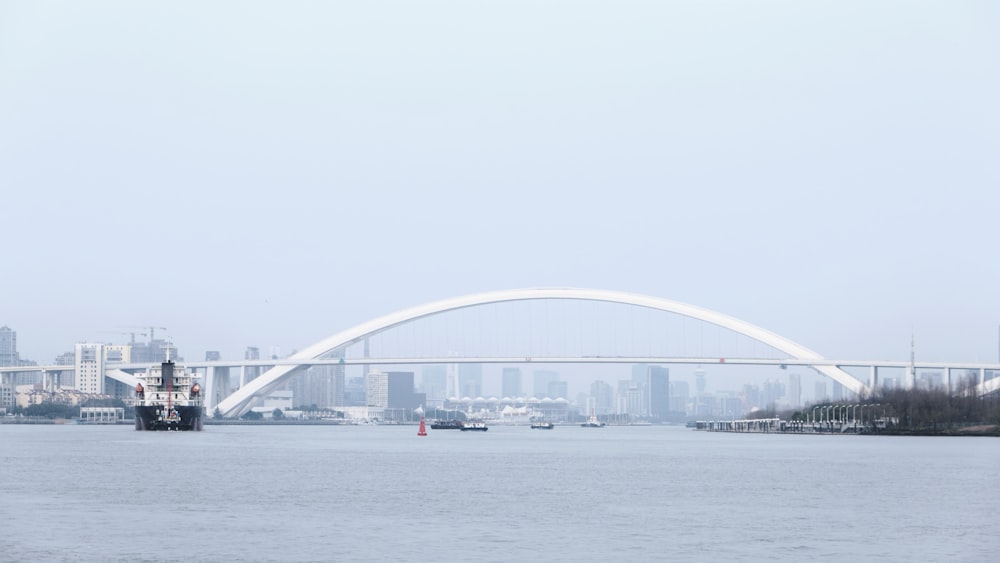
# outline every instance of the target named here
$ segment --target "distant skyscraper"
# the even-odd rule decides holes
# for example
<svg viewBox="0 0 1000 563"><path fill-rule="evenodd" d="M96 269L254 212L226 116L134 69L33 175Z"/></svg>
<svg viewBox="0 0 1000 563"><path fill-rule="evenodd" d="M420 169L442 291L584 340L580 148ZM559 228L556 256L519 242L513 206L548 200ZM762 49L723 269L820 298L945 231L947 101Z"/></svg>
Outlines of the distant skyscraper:
<svg viewBox="0 0 1000 563"><path fill-rule="evenodd" d="M633 364L631 369L632 377L631 379L632 383L642 388L648 383L648 371L649 365L644 363L639 364Z"/></svg>
<svg viewBox="0 0 1000 563"><path fill-rule="evenodd" d="M763 408L775 408L784 396L785 392L785 386L780 381L768 379L764 383L762 387L759 406Z"/></svg>
<svg viewBox="0 0 1000 563"><path fill-rule="evenodd" d="M310 367L292 379L288 387L293 392L294 404L296 408L309 409L313 408L324 409L343 405L344 399L344 365L317 365Z"/></svg>
<svg viewBox="0 0 1000 563"><path fill-rule="evenodd" d="M637 384L627 380L627 388L622 394L620 398L623 404L622 412L632 416L642 417L647 416L647 403L645 405L644 394Z"/></svg>
<svg viewBox="0 0 1000 563"><path fill-rule="evenodd" d="M387 374L373 369L365 376L365 394L367 406L372 407L380 407L384 408L388 407L388 378Z"/></svg>
<svg viewBox="0 0 1000 563"><path fill-rule="evenodd" d="M482 364L474 364L464 363L459 365L458 372L460 397L475 398L483 395L482 386Z"/></svg>
<svg viewBox="0 0 1000 563"><path fill-rule="evenodd" d="M547 396L549 389L549 384L554 381L558 381L558 372L547 370L537 370L533 372L533 397L541 399Z"/></svg>
<svg viewBox="0 0 1000 563"><path fill-rule="evenodd" d="M695 386L698 397L705 395L706 389L706 372L703 368L699 367L694 371L695 377Z"/></svg>
<svg viewBox="0 0 1000 563"><path fill-rule="evenodd" d="M669 369L663 366L651 365L647 370L646 396L648 400L648 416L661 421L667 420L671 411L670 406L670 392Z"/></svg>
<svg viewBox="0 0 1000 563"><path fill-rule="evenodd" d="M459 380L459 364L448 364L446 374L446 399L461 398L461 392Z"/></svg>
<svg viewBox="0 0 1000 563"><path fill-rule="evenodd" d="M505 367L502 371L502 386L501 397L505 397L516 398L522 396L522 376L521 369L516 367Z"/></svg>
<svg viewBox="0 0 1000 563"><path fill-rule="evenodd" d="M681 413L686 413L688 409L688 405L690 400L690 387L688 381L670 381L670 407L671 411Z"/></svg>
<svg viewBox="0 0 1000 563"><path fill-rule="evenodd" d="M744 415L755 408L760 408L767 405L762 404L760 388L759 386L750 384L744 384L742 392L743 402L742 409Z"/></svg>
<svg viewBox="0 0 1000 563"><path fill-rule="evenodd" d="M346 366L343 364L339 364L334 367L331 379L328 400L328 406L333 407L346 406L345 398L346 388L345 382L346 376Z"/></svg>
<svg viewBox="0 0 1000 563"><path fill-rule="evenodd" d="M421 372L421 383L420 387L426 396L427 406L438 407L443 406L444 401L447 397L447 374L448 366L442 364L425 365Z"/></svg>
<svg viewBox="0 0 1000 563"><path fill-rule="evenodd" d="M365 377L353 377L345 382L344 399L344 406L365 406L366 400Z"/></svg>
<svg viewBox="0 0 1000 563"><path fill-rule="evenodd" d="M792 408L800 408L802 405L802 399L801 378L800 374L794 373L790 373L789 376L789 394L788 392L789 403Z"/></svg>
<svg viewBox="0 0 1000 563"><path fill-rule="evenodd" d="M814 388L814 401L818 403L824 402L829 400L829 396L827 390L827 385L825 381L816 381Z"/></svg>
<svg viewBox="0 0 1000 563"><path fill-rule="evenodd" d="M547 396L553 399L560 398L566 399L568 394L568 383L564 381L560 381L550 381L546 395Z"/></svg>
<svg viewBox="0 0 1000 563"><path fill-rule="evenodd" d="M610 384L600 380L595 380L590 387L590 394L592 398L594 408L596 408L597 414L609 414L613 412L614 404L614 393Z"/></svg>
<svg viewBox="0 0 1000 563"><path fill-rule="evenodd" d="M422 402L417 402L417 395L414 391L414 372L389 372L387 375L388 394L387 405L390 408L396 408L410 410L414 410L422 404Z"/></svg>
<svg viewBox="0 0 1000 563"><path fill-rule="evenodd" d="M7 326L4 326L0 328L0 366L6 367L19 365L19 359L17 351L16 338L16 332Z"/></svg>

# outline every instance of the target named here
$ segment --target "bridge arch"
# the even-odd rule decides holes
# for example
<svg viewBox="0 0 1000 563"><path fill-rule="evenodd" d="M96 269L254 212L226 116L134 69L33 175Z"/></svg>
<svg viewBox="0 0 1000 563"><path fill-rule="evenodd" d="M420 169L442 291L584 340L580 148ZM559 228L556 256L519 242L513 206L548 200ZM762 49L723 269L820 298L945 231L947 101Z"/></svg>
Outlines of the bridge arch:
<svg viewBox="0 0 1000 563"><path fill-rule="evenodd" d="M294 360L318 359L333 351L359 342L373 335L411 321L441 313L476 306L505 302L547 299L562 299L605 302L638 306L678 314L710 323L744 335L788 354L790 358L805 360L823 360L819 354L784 337L752 324L718 312L679 302L650 296L609 290L574 288L527 288L474 294L446 299L398 311L355 326L314 344L290 357ZM217 408L226 416L240 416L248 411L254 398L268 393L305 366L285 366L274 367L248 383L219 403ZM859 393L865 390L865 385L846 372L834 366L817 365L814 369L840 383L852 392Z"/></svg>

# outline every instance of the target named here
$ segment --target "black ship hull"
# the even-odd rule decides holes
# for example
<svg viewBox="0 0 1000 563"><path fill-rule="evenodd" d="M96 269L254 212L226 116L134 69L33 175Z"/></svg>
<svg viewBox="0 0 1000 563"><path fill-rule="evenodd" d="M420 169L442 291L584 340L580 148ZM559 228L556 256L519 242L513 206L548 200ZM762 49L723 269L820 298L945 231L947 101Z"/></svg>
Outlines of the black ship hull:
<svg viewBox="0 0 1000 563"><path fill-rule="evenodd" d="M203 431L204 406L173 406L172 410L176 412L176 416L171 416L165 405L157 405L153 406L135 406L135 430L158 431Z"/></svg>

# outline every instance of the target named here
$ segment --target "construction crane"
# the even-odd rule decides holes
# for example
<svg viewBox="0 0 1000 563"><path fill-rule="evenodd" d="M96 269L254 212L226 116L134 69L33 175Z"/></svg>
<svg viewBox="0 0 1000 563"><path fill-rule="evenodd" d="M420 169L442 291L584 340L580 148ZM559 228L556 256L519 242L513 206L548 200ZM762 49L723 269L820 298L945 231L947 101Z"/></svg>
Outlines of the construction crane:
<svg viewBox="0 0 1000 563"><path fill-rule="evenodd" d="M146 333L131 331L127 332L111 331L99 331L102 333L107 333L123 335L130 335L130 344L135 344L135 335L138 334L141 336L146 336Z"/></svg>
<svg viewBox="0 0 1000 563"><path fill-rule="evenodd" d="M148 329L148 333L149 339L152 342L155 338L155 330L167 331L167 328L163 327L144 326L140 327L137 326L133 327L125 327L125 328ZM145 336L147 333L138 333Z"/></svg>

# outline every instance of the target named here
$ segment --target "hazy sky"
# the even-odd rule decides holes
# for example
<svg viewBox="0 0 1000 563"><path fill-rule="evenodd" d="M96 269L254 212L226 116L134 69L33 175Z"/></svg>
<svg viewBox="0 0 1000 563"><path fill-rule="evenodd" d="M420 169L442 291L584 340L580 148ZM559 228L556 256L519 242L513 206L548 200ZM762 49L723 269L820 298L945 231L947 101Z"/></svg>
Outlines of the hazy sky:
<svg viewBox="0 0 1000 563"><path fill-rule="evenodd" d="M290 352L373 317L429 301L482 291L537 286L574 286L629 291L682 301L730 314L795 340L831 358L908 358L913 330L919 359L997 362L1000 313L1000 10L994 1L640 1L58 2L0 0L0 223L4 237L0 292L0 324L16 329L21 356L46 364L81 340L123 341L123 326L161 326L188 357L201 358L207 348L240 358L247 344Z"/></svg>

